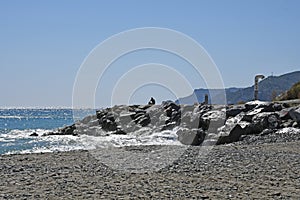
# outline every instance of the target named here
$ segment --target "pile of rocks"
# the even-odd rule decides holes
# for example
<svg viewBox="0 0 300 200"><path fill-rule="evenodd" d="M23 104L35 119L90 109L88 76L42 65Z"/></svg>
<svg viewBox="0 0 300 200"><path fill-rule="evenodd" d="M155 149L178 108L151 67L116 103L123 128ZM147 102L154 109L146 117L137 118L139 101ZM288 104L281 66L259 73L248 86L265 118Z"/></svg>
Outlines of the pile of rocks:
<svg viewBox="0 0 300 200"><path fill-rule="evenodd" d="M175 130L181 143L188 145L200 145L225 144L245 140L249 135L260 136L264 136L278 132L283 133L282 129L287 128L293 128L300 131L300 107L291 107L287 104L283 103L278 103L254 101L241 105L236 105L226 106L201 104L189 105L178 105L171 101L167 101L159 105L136 105L126 106L124 105L98 110L95 115L88 116L72 125L63 128L54 133L50 133L45 135L78 135L85 134L97 136L104 136L112 134L131 134L139 130L144 127L149 127L152 133L167 130Z"/></svg>
<svg viewBox="0 0 300 200"><path fill-rule="evenodd" d="M252 101L254 102L249 102L244 105L235 105L230 107L226 110L226 114L227 118L225 126L220 128L220 137L217 144L221 144L235 142L247 138L249 139L252 135L255 136L264 137L264 136L276 133L281 134L285 132L294 131L298 132L300 135L300 107L291 107L287 104L283 103L262 102L258 101Z"/></svg>

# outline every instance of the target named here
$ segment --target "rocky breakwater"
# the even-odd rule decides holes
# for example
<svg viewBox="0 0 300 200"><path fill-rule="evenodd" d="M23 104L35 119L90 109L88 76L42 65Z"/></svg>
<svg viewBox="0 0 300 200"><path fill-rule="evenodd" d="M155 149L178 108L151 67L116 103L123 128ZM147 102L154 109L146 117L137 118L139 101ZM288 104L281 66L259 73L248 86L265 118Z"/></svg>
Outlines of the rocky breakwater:
<svg viewBox="0 0 300 200"><path fill-rule="evenodd" d="M250 143L259 143L259 141L269 142L288 141L300 140L300 107L296 106L292 107L287 104L283 103L262 102L258 101L249 102L243 105L236 105L226 106L201 104L189 105L178 105L168 100L160 105L134 105L128 106L122 105L104 109L98 110L95 115L90 115L70 126L65 127L55 132L44 135L77 135L79 136L83 134L104 137L112 134L117 135L134 134L138 135L151 134L167 130L172 130L176 132L178 139L182 144L191 145L206 145L223 144L235 142Z"/></svg>

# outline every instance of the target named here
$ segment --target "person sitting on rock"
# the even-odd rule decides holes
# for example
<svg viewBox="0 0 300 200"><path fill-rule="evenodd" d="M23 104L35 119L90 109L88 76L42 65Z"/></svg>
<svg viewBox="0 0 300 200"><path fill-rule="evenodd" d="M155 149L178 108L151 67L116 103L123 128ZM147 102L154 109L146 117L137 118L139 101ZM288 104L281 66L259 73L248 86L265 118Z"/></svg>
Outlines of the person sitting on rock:
<svg viewBox="0 0 300 200"><path fill-rule="evenodd" d="M148 103L148 105L154 105L155 104L155 100L152 96L150 100Z"/></svg>

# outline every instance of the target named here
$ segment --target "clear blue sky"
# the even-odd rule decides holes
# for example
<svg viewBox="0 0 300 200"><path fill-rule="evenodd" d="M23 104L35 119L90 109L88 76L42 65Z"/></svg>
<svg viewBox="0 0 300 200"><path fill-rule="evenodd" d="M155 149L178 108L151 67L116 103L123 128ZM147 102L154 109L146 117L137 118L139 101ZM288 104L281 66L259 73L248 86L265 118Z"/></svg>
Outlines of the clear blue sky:
<svg viewBox="0 0 300 200"><path fill-rule="evenodd" d="M258 73L279 75L287 72L299 70L300 62L300 1L296 0L234 0L216 1L212 0L178 1L120 1L95 1L53 0L49 1L29 0L24 1L8 0L1 0L0 5L0 83L0 106L72 106L72 90L77 71L84 59L95 46L110 36L129 29L144 27L161 27L173 29L186 34L193 38L205 48L218 66L226 87L234 86L239 87L252 85L254 75ZM200 84L192 83L193 87L205 87Z"/></svg>

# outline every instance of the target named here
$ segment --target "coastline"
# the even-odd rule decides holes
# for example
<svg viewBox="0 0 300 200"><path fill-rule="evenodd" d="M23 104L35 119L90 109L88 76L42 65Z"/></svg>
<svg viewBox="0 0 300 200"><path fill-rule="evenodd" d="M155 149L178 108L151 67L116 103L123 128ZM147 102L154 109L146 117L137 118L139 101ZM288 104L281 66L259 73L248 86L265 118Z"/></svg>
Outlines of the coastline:
<svg viewBox="0 0 300 200"><path fill-rule="evenodd" d="M34 198L41 199L47 198L60 199L94 199L147 198L202 199L248 198L295 199L300 198L300 164L299 160L300 154L300 141L295 142L242 145L235 144L214 146L210 152L202 157L197 157L201 147L194 146L187 148L179 159L167 166L157 171L138 173L114 170L97 159L88 151L81 150L68 152L6 155L0 155L1 168L0 181L0 199ZM142 150L144 146L135 147L135 150ZM110 151L116 151L118 148L111 148ZM149 146L148 148L157 148L157 146Z"/></svg>

